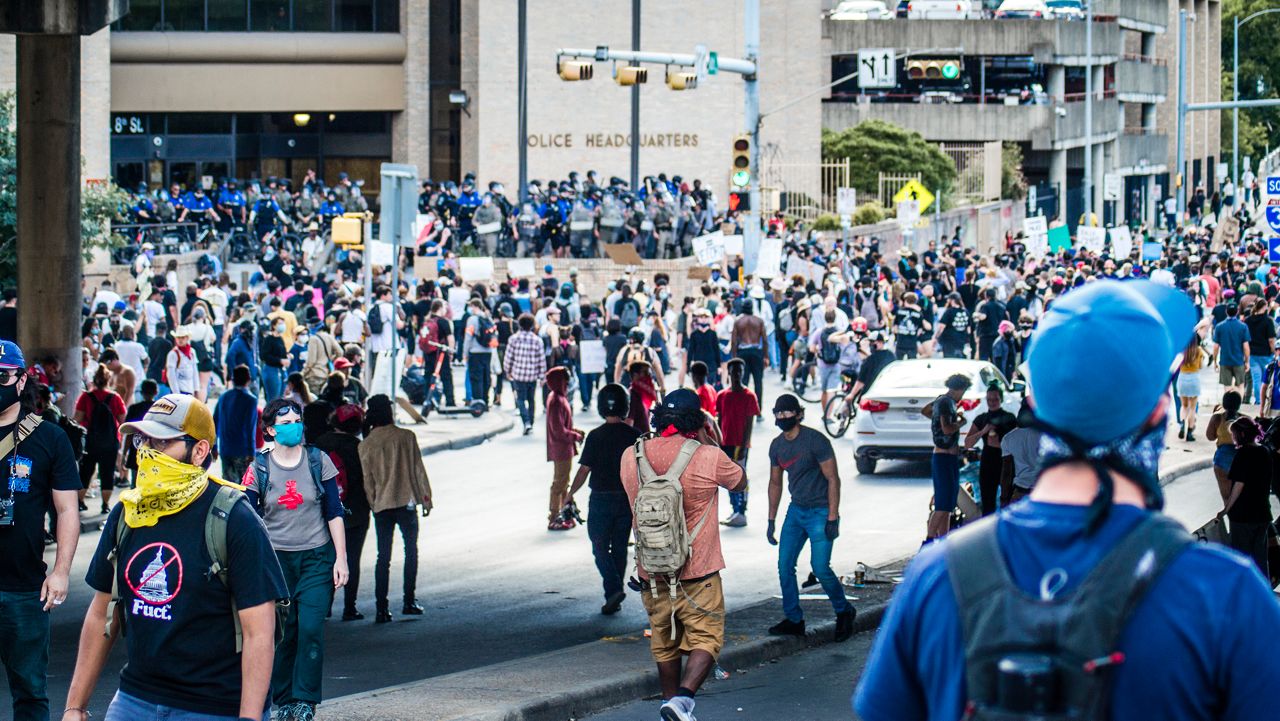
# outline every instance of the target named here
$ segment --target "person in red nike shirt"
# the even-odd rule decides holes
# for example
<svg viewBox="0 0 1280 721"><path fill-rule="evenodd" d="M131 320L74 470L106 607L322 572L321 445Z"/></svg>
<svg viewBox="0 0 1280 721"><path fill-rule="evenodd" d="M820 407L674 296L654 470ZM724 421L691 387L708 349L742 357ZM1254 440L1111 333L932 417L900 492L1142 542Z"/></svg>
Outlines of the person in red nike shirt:
<svg viewBox="0 0 1280 721"><path fill-rule="evenodd" d="M726 364L731 386L719 392L715 404L715 414L718 419L722 438L722 450L745 471L753 426L753 420L760 412L758 400L754 392L743 385L743 377L745 373L745 363L740 357L731 360ZM730 492L730 500L733 512L722 524L731 527L743 527L747 525L746 513L747 507L747 487L745 483L740 491Z"/></svg>

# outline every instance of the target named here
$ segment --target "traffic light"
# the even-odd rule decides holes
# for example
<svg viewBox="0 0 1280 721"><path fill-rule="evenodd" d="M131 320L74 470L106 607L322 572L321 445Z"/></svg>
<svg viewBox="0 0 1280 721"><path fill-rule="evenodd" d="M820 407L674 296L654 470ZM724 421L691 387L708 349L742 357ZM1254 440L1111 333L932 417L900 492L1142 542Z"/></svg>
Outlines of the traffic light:
<svg viewBox="0 0 1280 721"><path fill-rule="evenodd" d="M750 201L750 194L746 191L731 191L729 195L728 208L730 212L747 211L751 210Z"/></svg>
<svg viewBox="0 0 1280 721"><path fill-rule="evenodd" d="M348 247L363 244L363 227L364 213L347 213L342 216L334 218L331 222L331 238L335 245Z"/></svg>
<svg viewBox="0 0 1280 721"><path fill-rule="evenodd" d="M564 60L559 63L558 70L559 77L563 80L568 81L581 81L593 79L594 67L591 62L575 61L570 61Z"/></svg>
<svg viewBox="0 0 1280 721"><path fill-rule="evenodd" d="M913 80L943 80L950 81L959 80L961 72L961 62L957 59L913 59L906 63L908 77Z"/></svg>
<svg viewBox="0 0 1280 721"><path fill-rule="evenodd" d="M623 66L621 67L616 67L614 77L617 84L621 86L629 86L647 83L647 77L648 69L643 67L635 66Z"/></svg>
<svg viewBox="0 0 1280 721"><path fill-rule="evenodd" d="M668 72L666 76L666 83L670 89L680 91L688 89L695 89L697 86L697 74L690 72L680 72L674 73Z"/></svg>
<svg viewBox="0 0 1280 721"><path fill-rule="evenodd" d="M744 188L750 185L752 177L752 138L750 134L743 133L735 136L732 148L731 173L731 184L736 188Z"/></svg>

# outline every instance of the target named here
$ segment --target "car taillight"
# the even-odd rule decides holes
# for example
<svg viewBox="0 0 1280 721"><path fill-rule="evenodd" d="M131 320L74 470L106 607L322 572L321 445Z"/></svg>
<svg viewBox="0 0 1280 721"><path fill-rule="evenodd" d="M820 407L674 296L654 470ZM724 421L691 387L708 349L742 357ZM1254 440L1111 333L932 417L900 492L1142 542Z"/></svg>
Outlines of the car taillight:
<svg viewBox="0 0 1280 721"><path fill-rule="evenodd" d="M877 400L864 400L858 405L861 410L874 413L887 411L890 405L886 402Z"/></svg>
<svg viewBox="0 0 1280 721"><path fill-rule="evenodd" d="M971 411L978 407L982 402L978 399L964 399L960 401L960 407L965 411Z"/></svg>

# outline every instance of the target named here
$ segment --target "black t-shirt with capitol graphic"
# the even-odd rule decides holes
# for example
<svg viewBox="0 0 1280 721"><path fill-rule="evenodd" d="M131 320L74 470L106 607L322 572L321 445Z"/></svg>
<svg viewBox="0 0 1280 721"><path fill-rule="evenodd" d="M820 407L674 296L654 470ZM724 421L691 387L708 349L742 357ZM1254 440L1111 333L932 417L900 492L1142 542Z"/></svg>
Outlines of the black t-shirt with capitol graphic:
<svg viewBox="0 0 1280 721"><path fill-rule="evenodd" d="M44 555L45 518L48 509L52 507L52 490L79 491L81 487L73 451L65 432L55 424L46 421L39 424L31 434L0 460L0 500L13 499L12 525L0 525L0 591L12 593L38 592L41 588L47 571ZM0 438L14 436L18 423L0 426Z"/></svg>
<svg viewBox="0 0 1280 721"><path fill-rule="evenodd" d="M212 564L204 537L205 519L216 495L216 486L212 485L183 511L162 518L154 525L130 529L117 555L121 599L119 604L129 661L121 672L120 690L144 701L191 712L238 717L241 687L241 660L235 649L235 629L231 609L231 598L241 610L289 596L285 581L262 522L247 502L236 504L227 522L228 587L208 572ZM122 522L122 506L117 505L109 516L86 575L86 583L99 592L111 593L113 566L108 557L116 541L116 525Z"/></svg>
<svg viewBox="0 0 1280 721"><path fill-rule="evenodd" d="M591 469L589 481L589 487L593 493L626 493L620 478L620 464L624 453L634 446L641 433L633 427L624 423L607 423L589 432L585 440L582 453L579 461L580 465Z"/></svg>

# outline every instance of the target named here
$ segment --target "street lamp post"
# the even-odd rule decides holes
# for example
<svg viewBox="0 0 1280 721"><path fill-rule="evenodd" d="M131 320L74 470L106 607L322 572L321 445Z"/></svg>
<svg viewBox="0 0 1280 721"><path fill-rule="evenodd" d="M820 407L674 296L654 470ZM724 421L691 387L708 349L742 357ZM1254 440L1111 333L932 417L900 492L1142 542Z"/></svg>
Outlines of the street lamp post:
<svg viewBox="0 0 1280 721"><path fill-rule="evenodd" d="M1239 48L1238 41L1239 31L1241 26L1258 17L1273 13L1280 12L1280 8L1271 8L1256 12L1242 19L1238 16L1234 18L1233 41L1233 102L1237 102L1239 98ZM1239 107L1233 109L1233 184L1236 190L1237 197L1242 197L1242 191L1239 185Z"/></svg>
<svg viewBox="0 0 1280 721"><path fill-rule="evenodd" d="M1093 84L1093 20L1094 2L1090 0L1087 4L1086 13L1086 49L1085 68L1086 72L1085 83L1085 128L1083 189L1084 193L1084 225L1090 225L1093 211Z"/></svg>

